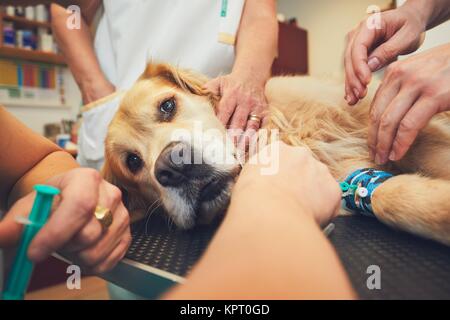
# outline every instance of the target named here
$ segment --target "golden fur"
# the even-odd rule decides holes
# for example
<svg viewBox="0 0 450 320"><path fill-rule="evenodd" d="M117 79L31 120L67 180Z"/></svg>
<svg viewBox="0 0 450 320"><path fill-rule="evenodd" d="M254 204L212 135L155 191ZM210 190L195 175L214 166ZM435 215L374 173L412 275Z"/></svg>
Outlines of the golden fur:
<svg viewBox="0 0 450 320"><path fill-rule="evenodd" d="M342 96L343 88L341 84L307 77L275 77L268 81L266 88L266 97L270 108L270 120L265 127L279 129L283 141L291 145L300 145L308 147L320 161L326 164L335 178L341 180L354 170L367 167L389 170L399 175L382 184L373 195L372 205L378 219L392 226L450 245L450 202L447 198L450 194L450 117L445 114L435 117L421 133L406 156L401 161L380 167L370 160L367 143L370 97L353 107L347 106ZM156 157L168 142L167 135L177 127L192 128L191 123L194 119L200 120L208 128L217 128L224 132L224 128L217 120L213 112L218 100L202 88L207 79L190 71L180 70L165 64L150 64L142 77L123 99L121 106L109 129L107 140L104 173L106 178L126 190L131 197L131 209L147 209L154 199L164 197L165 192L151 174ZM155 119L148 110L157 97L168 93L181 96L184 111L168 123L155 124ZM141 146L142 152L148 152L148 169L143 177L138 179L129 173L121 162L121 148L126 148L130 141Z"/></svg>

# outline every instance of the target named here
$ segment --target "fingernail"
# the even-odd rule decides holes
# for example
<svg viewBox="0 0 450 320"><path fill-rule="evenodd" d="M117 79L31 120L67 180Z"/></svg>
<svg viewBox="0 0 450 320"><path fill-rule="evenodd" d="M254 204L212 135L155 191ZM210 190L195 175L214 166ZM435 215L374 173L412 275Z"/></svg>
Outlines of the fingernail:
<svg viewBox="0 0 450 320"><path fill-rule="evenodd" d="M396 156L395 151L391 151L391 152L389 156L389 160L392 161L396 161Z"/></svg>
<svg viewBox="0 0 450 320"><path fill-rule="evenodd" d="M356 89L353 90L353 91L357 99L358 97L359 99L359 91Z"/></svg>
<svg viewBox="0 0 450 320"><path fill-rule="evenodd" d="M373 72L377 71L380 65L380 62L378 58L374 57L370 59L369 58L368 65L372 72Z"/></svg>

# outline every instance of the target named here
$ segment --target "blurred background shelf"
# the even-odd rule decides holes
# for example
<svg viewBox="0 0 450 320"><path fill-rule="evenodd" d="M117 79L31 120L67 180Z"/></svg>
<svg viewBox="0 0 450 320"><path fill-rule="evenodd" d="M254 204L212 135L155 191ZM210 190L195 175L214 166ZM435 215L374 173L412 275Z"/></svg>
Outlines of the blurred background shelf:
<svg viewBox="0 0 450 320"><path fill-rule="evenodd" d="M16 101L5 100L1 102L0 101L0 105L2 105L8 108L32 108L41 109L43 108L48 109L46 108L53 109L71 109L73 106L67 104L63 104L51 102L45 103L47 102L38 102L31 100L27 100L19 99Z"/></svg>
<svg viewBox="0 0 450 320"><path fill-rule="evenodd" d="M15 59L21 59L29 61L49 63L51 64L66 65L64 57L62 55L53 53L36 50L30 50L12 47L0 46L0 57L3 57Z"/></svg>
<svg viewBox="0 0 450 320"><path fill-rule="evenodd" d="M28 19L23 17L13 16L8 15L0 13L2 20L7 21L14 22L18 27L25 28L34 28L38 27L51 28L51 26L50 22L42 22Z"/></svg>
<svg viewBox="0 0 450 320"><path fill-rule="evenodd" d="M3 38L3 31L5 23L12 24L15 30L32 30L36 35L39 29L46 29L51 33L51 23L47 21L46 22L28 19L24 17L8 15L2 12L0 7L0 31L2 31L2 35L0 38L0 57L7 58L24 60L59 65L66 65L65 59L62 55L53 52L36 50L30 50L22 48L5 45L5 42Z"/></svg>

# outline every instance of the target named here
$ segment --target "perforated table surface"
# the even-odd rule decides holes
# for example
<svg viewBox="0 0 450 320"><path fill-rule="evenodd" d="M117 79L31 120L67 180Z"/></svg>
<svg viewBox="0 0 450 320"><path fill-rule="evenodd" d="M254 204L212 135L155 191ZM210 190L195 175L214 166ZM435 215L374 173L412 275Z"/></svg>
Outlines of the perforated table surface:
<svg viewBox="0 0 450 320"><path fill-rule="evenodd" d="M362 299L450 299L450 248L437 243L394 230L380 223L375 219L359 216L348 216L335 219L335 228L329 237L337 251L355 289ZM167 220L157 217L153 217L147 224L143 221L132 225L133 242L124 260L110 273L105 275L105 279L146 298L154 298L176 283L180 283L205 250L218 225L198 227L189 231L182 231L168 225ZM368 289L367 280L370 275L366 270L373 265L380 267L381 289Z"/></svg>

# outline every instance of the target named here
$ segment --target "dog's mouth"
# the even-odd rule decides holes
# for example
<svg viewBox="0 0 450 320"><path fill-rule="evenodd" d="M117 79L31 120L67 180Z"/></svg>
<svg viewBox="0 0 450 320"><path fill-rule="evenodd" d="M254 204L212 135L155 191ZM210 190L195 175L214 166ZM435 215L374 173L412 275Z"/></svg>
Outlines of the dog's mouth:
<svg viewBox="0 0 450 320"><path fill-rule="evenodd" d="M226 174L213 173L201 179L194 179L187 183L174 188L166 188L165 195L163 198L163 207L165 211L179 228L184 229L190 229L196 225L205 225L217 221L223 216L227 209L231 198L231 191L235 181L236 177L228 173Z"/></svg>
<svg viewBox="0 0 450 320"><path fill-rule="evenodd" d="M236 170L225 175L213 175L205 185L199 190L196 202L194 208L196 224L207 224L223 216L228 208L231 197L231 192L234 185L236 177L240 170Z"/></svg>
<svg viewBox="0 0 450 320"><path fill-rule="evenodd" d="M213 179L205 185L201 190L199 194L199 202L206 202L211 201L215 199L221 195L229 182L230 179Z"/></svg>
<svg viewBox="0 0 450 320"><path fill-rule="evenodd" d="M229 203L231 195L231 190L234 183L234 178L230 176L225 177L217 177L213 178L201 188L198 194L197 200L196 213L197 218L201 224L203 222L207 222L211 219L206 219L206 221L203 221L205 217L210 217L216 216L220 213L224 213Z"/></svg>

